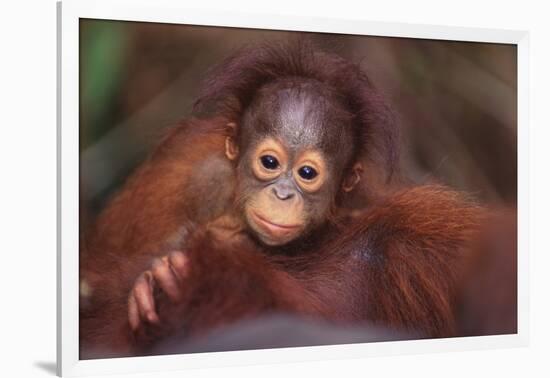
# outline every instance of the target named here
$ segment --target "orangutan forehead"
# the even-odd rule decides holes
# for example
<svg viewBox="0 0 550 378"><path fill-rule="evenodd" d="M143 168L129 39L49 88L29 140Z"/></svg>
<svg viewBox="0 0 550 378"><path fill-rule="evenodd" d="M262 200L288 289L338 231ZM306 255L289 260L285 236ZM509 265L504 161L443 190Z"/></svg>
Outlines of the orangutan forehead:
<svg viewBox="0 0 550 378"><path fill-rule="evenodd" d="M349 144L351 137L351 117L341 105L335 95L319 84L306 82L304 83L287 83L281 87L274 87L261 91L257 102L251 106L251 115L248 119L250 125L243 125L248 128L252 128L254 133L279 137L289 148L314 148L324 150L331 150L341 148L343 144Z"/></svg>
<svg viewBox="0 0 550 378"><path fill-rule="evenodd" d="M273 124L275 133L281 137L285 142L291 146L295 147L300 146L321 148L330 141L330 128L327 121L329 117L327 101L321 97L302 92L287 90L279 93L273 115Z"/></svg>

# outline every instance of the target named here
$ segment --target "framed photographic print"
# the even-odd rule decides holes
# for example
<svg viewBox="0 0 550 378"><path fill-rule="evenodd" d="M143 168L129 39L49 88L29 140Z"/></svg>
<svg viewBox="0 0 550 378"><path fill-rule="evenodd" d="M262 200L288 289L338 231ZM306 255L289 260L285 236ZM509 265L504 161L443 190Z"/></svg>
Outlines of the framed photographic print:
<svg viewBox="0 0 550 378"><path fill-rule="evenodd" d="M526 140L527 32L376 23L344 20L220 13L187 9L172 2L75 1L58 4L59 50L58 184L60 233L58 247L58 373L67 376L107 373L143 372L254 363L352 357L525 345L527 338Z"/></svg>

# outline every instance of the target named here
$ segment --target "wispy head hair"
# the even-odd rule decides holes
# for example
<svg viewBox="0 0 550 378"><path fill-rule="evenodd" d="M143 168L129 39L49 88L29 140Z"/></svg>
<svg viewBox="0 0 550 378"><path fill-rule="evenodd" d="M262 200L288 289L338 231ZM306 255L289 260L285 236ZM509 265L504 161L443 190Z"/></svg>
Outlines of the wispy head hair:
<svg viewBox="0 0 550 378"><path fill-rule="evenodd" d="M269 83L288 77L300 77L317 80L335 90L343 99L344 105L353 116L355 135L360 141L359 152L375 159L381 159L385 165L388 176L392 175L398 160L398 130L393 114L380 94L372 85L366 73L357 65L335 54L325 52L319 49L309 40L301 38L285 42L280 41L245 47L230 56L210 71L203 83L197 100L194 105L194 110L197 114L210 113L223 113L237 122L260 88Z"/></svg>

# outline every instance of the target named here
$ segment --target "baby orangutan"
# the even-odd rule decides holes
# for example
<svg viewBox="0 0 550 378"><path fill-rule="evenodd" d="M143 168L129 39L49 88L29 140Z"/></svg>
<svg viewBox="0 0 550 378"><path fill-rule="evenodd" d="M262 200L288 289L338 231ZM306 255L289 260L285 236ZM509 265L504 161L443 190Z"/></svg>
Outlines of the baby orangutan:
<svg viewBox="0 0 550 378"><path fill-rule="evenodd" d="M184 339L198 338L216 327L268 313L286 313L343 324L369 324L416 333L424 337L455 336L454 291L463 260L482 220L485 211L460 194L441 186L397 187L396 182L398 133L390 111L358 66L332 54L321 52L306 44L262 46L243 51L229 58L207 79L195 110L215 115L192 118L175 127L106 207L82 243L81 282L86 289L81 297L81 358L150 354L157 342L177 333Z"/></svg>

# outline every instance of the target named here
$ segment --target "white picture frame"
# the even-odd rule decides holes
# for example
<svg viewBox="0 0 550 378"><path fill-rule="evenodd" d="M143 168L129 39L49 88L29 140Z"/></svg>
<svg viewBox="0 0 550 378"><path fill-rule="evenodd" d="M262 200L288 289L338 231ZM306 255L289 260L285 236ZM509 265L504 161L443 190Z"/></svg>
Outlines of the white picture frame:
<svg viewBox="0 0 550 378"><path fill-rule="evenodd" d="M58 2L58 164L58 265L57 372L63 376L77 376L99 374L141 373L157 371L168 371L192 368L228 366L327 359L340 359L373 356L525 346L528 342L528 191L528 62L529 34L523 31L499 30L373 22L352 20L310 18L306 17L205 11L186 8L177 1L113 0L106 2L81 1ZM88 360L78 360L79 253L79 130L78 126L79 72L79 18L120 20L300 31L309 31L367 35L513 44L517 45L518 73L518 255L518 333L512 335L406 341L246 351Z"/></svg>

